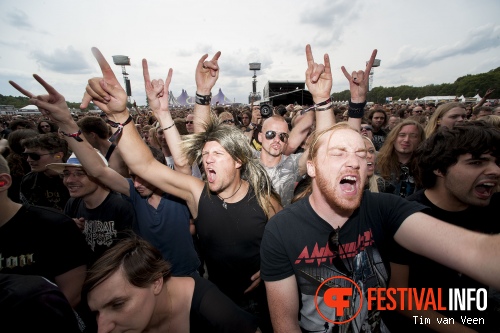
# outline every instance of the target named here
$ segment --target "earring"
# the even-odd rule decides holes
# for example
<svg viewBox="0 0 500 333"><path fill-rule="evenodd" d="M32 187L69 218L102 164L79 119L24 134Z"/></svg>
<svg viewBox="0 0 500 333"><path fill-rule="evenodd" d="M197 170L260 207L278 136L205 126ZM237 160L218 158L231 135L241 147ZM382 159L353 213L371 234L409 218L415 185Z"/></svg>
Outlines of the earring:
<svg viewBox="0 0 500 333"><path fill-rule="evenodd" d="M2 187L7 183L5 181L0 181L0 187Z"/></svg>

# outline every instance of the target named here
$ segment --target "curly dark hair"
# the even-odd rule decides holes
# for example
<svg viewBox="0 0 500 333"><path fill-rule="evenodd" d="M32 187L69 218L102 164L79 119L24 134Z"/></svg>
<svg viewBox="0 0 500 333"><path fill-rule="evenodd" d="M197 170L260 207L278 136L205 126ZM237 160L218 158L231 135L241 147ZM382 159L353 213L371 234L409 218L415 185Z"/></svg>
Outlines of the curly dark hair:
<svg viewBox="0 0 500 333"><path fill-rule="evenodd" d="M467 123L461 126L456 126L452 129L441 127L433 134L421 144L415 152L415 158L418 166L415 175L416 182L426 188L431 188L435 186L437 177L434 172L438 170L445 176L449 168L458 162L459 155L470 154L475 158L479 158L482 154L490 154L496 158L498 164L500 161L500 130L494 126L480 121Z"/></svg>

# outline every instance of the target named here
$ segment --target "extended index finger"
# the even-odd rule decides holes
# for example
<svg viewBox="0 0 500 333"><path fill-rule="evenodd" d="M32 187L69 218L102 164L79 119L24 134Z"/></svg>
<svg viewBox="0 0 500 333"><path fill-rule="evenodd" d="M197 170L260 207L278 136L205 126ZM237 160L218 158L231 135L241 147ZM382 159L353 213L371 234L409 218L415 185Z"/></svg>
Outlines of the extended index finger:
<svg viewBox="0 0 500 333"><path fill-rule="evenodd" d="M218 61L219 58L221 54L221 51L218 51L214 56L212 59L212 61Z"/></svg>
<svg viewBox="0 0 500 333"><path fill-rule="evenodd" d="M147 60L146 59L142 59L143 75L145 84L147 87L150 83L150 76L148 68Z"/></svg>
<svg viewBox="0 0 500 333"><path fill-rule="evenodd" d="M377 49L374 49L365 70L365 73L367 73L367 76L371 71L371 69L375 60L377 53Z"/></svg>
<svg viewBox="0 0 500 333"><path fill-rule="evenodd" d="M116 77L109 64L104 57L100 50L95 47L92 47L92 52L100 67L103 75L104 79L109 82L118 83Z"/></svg>
<svg viewBox="0 0 500 333"><path fill-rule="evenodd" d="M312 53L311 47L310 44L307 44L306 47L306 58L308 65L308 66L312 66L314 63L314 59Z"/></svg>

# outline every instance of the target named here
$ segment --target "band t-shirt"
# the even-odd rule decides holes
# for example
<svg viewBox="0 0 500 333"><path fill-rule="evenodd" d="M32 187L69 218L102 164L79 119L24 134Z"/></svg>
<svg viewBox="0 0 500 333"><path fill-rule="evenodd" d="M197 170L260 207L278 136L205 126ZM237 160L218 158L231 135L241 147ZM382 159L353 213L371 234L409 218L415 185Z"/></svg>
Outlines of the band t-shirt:
<svg viewBox="0 0 500 333"><path fill-rule="evenodd" d="M331 250L328 244L328 240L334 230L330 224L319 216L310 205L309 196L289 206L271 218L266 227L261 246L261 276L264 281L278 281L295 274L300 294L300 314L299 323L304 332L331 332L334 325L320 316L315 305L315 295L318 290L317 302L322 314L335 321L345 321L357 312L360 301L359 293L354 291L350 300L350 307L344 310L344 314L336 316L335 309L327 306L322 297L329 286L325 284L319 289L323 281L335 276L344 276L350 278L359 286L366 301L368 288L386 287L390 276L389 261L390 257L389 248L394 241L393 237L404 220L413 213L423 210L425 206L388 194L364 191L360 206L339 230L338 252L347 271L337 264L336 253L337 249ZM386 332L386 327L380 319L380 313L375 306L369 311L365 300L359 314L347 324L352 332L360 332L369 327L372 332ZM353 289L354 285L341 278L335 278L329 283Z"/></svg>

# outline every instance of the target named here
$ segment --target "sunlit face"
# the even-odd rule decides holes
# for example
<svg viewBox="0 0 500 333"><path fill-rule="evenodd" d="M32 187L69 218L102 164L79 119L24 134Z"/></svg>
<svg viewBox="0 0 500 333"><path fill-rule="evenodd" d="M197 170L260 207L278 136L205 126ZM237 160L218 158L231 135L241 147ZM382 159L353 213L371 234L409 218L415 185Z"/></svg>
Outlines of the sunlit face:
<svg viewBox="0 0 500 333"><path fill-rule="evenodd" d="M24 151L25 154L23 155L30 166L32 172L43 172L47 171L46 166L47 164L56 163L61 163L62 154L61 152L57 153L53 153L44 149L38 148L26 148ZM34 155L30 156L30 153Z"/></svg>
<svg viewBox="0 0 500 333"><path fill-rule="evenodd" d="M40 128L44 133L48 133L51 132L51 128L49 124L46 122L41 122L40 124Z"/></svg>
<svg viewBox="0 0 500 333"><path fill-rule="evenodd" d="M161 289L160 282L156 282L145 288L141 288L134 286L128 282L121 269L120 268L88 293L88 304L91 310L96 313L98 329L98 332L143 332L147 330L150 324L154 319L155 309L158 295Z"/></svg>
<svg viewBox="0 0 500 333"><path fill-rule="evenodd" d="M190 134L194 133L194 115L192 114L188 114L186 117L186 128L188 133Z"/></svg>
<svg viewBox="0 0 500 333"><path fill-rule="evenodd" d="M130 173L134 186L135 190L139 193L139 195L143 197L147 197L151 196L156 188L146 181L140 177L132 173Z"/></svg>
<svg viewBox="0 0 500 333"><path fill-rule="evenodd" d="M159 142L162 147L167 145L165 138L163 129L162 128L158 128L157 131L157 137Z"/></svg>
<svg viewBox="0 0 500 333"><path fill-rule="evenodd" d="M334 209L344 211L351 211L355 209L359 206L367 176L367 155L364 140L357 132L349 129L337 129L331 135L327 133L320 139L316 157L312 162L308 161L308 173L311 177L327 203Z"/></svg>
<svg viewBox="0 0 500 333"><path fill-rule="evenodd" d="M76 198L83 198L87 196L91 195L98 189L98 185L89 178L86 173L82 168L78 167L65 167L65 169L63 172L63 183L68 189L70 196Z"/></svg>
<svg viewBox="0 0 500 333"><path fill-rule="evenodd" d="M365 147L367 151L367 155L366 159L367 165L367 176L368 178L372 176L373 176L375 168L376 151L372 143L368 142L369 141L365 139Z"/></svg>
<svg viewBox="0 0 500 333"><path fill-rule="evenodd" d="M451 129L452 128L457 125L459 125L463 123L466 117L466 110L463 108L459 107L455 107L446 112L439 121L439 125L442 126L446 127Z"/></svg>
<svg viewBox="0 0 500 333"><path fill-rule="evenodd" d="M373 115L371 122L371 124L373 127L375 131L376 131L382 127L384 123L385 119L385 114L381 112L375 112Z"/></svg>
<svg viewBox="0 0 500 333"><path fill-rule="evenodd" d="M459 155L457 163L449 167L444 178L444 185L450 197L458 202L473 206L485 206L489 204L491 197L495 191L499 183L500 177L500 161L489 154L482 154L479 158L475 158L470 154Z"/></svg>
<svg viewBox="0 0 500 333"><path fill-rule="evenodd" d="M420 137L418 129L416 125L410 124L409 125L403 126L398 134L398 135L394 144L394 149L395 147L396 152L403 154L409 154L414 152L420 142Z"/></svg>
<svg viewBox="0 0 500 333"><path fill-rule="evenodd" d="M235 182L240 182L239 173L236 171L241 167L241 163L235 161L227 151L216 141L208 141L204 146L202 150L202 160L210 190L217 193L221 193Z"/></svg>
<svg viewBox="0 0 500 333"><path fill-rule="evenodd" d="M283 151L286 145L286 143L280 140L280 133L288 133L288 124L284 121L280 119L269 118L263 123L262 131L258 134L258 138L262 145L262 149L261 153L270 155L274 157L281 157ZM267 139L265 135L266 131L274 131L277 133L273 139Z"/></svg>

